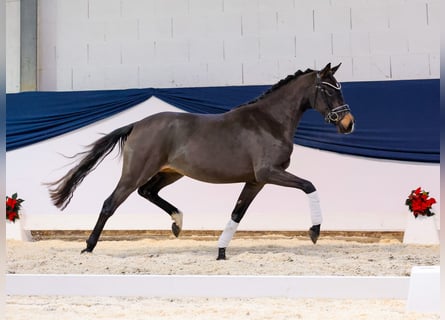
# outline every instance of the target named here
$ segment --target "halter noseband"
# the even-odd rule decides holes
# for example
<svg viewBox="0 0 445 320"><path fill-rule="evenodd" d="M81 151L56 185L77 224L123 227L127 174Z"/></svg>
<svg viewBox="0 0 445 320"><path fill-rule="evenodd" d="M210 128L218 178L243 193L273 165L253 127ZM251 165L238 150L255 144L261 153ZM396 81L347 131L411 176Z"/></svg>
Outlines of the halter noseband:
<svg viewBox="0 0 445 320"><path fill-rule="evenodd" d="M321 74L317 73L316 84L316 92L314 102L314 107L317 100L319 90L321 91L322 97L324 101L329 107L329 112L325 116L325 121L332 124L336 124L339 121L345 116L347 112L351 112L348 104L344 104L336 107L332 107L331 100L326 96L330 96L326 91L323 86L324 85L328 86L336 90L341 91L341 84L336 82L336 86L328 82L321 81L320 75Z"/></svg>

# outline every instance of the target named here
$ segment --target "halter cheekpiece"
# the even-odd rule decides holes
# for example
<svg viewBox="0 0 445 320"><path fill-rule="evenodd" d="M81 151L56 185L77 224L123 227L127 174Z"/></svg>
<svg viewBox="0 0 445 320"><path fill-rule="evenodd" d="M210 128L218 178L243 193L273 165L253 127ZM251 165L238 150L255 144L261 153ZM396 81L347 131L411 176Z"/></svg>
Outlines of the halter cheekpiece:
<svg viewBox="0 0 445 320"><path fill-rule="evenodd" d="M318 96L318 92L320 91L323 99L329 107L329 112L325 116L325 121L332 124L336 124L339 121L345 116L347 112L351 112L348 104L344 104L333 108L331 102L328 96L332 96L325 90L324 86L327 86L339 91L341 91L341 83L336 83L335 85L325 81L321 81L320 75L321 74L317 73L316 84L316 93L314 101L314 106Z"/></svg>

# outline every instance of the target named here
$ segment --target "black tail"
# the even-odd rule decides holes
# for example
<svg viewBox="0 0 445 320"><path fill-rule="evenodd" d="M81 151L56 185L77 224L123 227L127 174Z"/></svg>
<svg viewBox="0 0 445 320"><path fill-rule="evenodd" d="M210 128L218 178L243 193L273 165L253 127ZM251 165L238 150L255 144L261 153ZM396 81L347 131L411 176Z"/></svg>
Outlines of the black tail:
<svg viewBox="0 0 445 320"><path fill-rule="evenodd" d="M108 154L110 154L118 143L121 151L125 143L126 139L133 129L133 124L117 129L101 138L89 146L89 149L76 155L77 156L82 155L80 162L65 175L60 179L52 183L48 183L50 196L54 205L62 210L69 204L75 190L85 177L99 165Z"/></svg>

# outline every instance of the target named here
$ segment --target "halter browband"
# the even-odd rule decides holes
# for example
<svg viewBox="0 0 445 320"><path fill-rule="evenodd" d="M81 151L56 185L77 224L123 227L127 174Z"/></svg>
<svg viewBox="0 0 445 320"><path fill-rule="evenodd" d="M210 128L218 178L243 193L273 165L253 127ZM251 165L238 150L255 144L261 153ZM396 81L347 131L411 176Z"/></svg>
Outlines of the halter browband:
<svg viewBox="0 0 445 320"><path fill-rule="evenodd" d="M339 83L337 83L334 85L328 82L322 81L319 83L327 85L337 90L341 90L341 84Z"/></svg>

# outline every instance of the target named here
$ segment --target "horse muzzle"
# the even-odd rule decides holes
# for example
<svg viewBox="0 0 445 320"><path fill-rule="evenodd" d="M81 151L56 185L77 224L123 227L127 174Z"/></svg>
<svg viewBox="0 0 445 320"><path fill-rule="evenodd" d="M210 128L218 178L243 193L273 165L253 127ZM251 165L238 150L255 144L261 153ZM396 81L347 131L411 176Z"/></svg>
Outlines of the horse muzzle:
<svg viewBox="0 0 445 320"><path fill-rule="evenodd" d="M355 121L353 116L351 113L347 113L341 120L336 123L337 128L339 133L345 134L349 134L353 132L354 131Z"/></svg>

